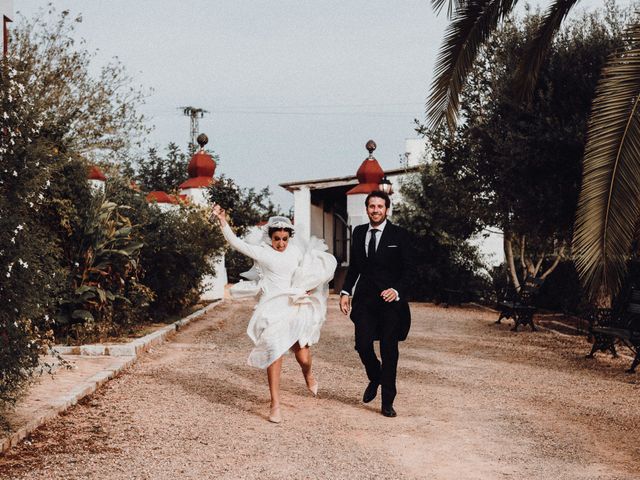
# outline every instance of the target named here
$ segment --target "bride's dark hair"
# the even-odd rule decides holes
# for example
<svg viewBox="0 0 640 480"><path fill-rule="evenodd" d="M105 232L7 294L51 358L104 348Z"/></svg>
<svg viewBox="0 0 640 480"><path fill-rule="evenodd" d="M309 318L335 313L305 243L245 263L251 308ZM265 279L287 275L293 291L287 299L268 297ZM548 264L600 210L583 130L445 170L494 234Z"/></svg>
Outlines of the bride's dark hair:
<svg viewBox="0 0 640 480"><path fill-rule="evenodd" d="M289 228L271 227L272 228L268 228L268 235L270 239L271 239L274 233L278 231L285 231L289 233L289 238L291 238L295 235L293 229Z"/></svg>

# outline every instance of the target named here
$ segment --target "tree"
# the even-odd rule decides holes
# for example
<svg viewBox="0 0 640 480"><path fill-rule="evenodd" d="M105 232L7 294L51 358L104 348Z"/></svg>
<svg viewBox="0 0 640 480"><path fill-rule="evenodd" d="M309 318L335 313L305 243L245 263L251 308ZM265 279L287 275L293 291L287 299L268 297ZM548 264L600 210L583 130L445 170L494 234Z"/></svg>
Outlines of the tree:
<svg viewBox="0 0 640 480"><path fill-rule="evenodd" d="M402 186L403 203L394 208L394 221L409 230L415 239L415 280L410 287L409 295L414 299L439 301L446 298L446 289L459 290L462 286L468 292L487 290L487 279L482 274L484 267L477 248L468 243L469 238L481 229L478 216L474 211L476 207L470 188L460 188L472 177L460 178L453 178L444 171L444 163L437 160L423 166L420 174L408 179Z"/></svg>
<svg viewBox="0 0 640 480"><path fill-rule="evenodd" d="M632 243L637 237L637 224L640 213L635 201L640 190L640 169L636 168L635 160L640 154L640 124L637 119L637 107L640 96L640 68L637 63L640 50L640 22L637 13L631 15L629 10L621 16L613 1L605 2L610 18L623 19L617 25L628 24L626 45L611 55L603 71L593 103L593 110L588 135L589 141L585 150L583 183L575 224L574 249L577 256L576 263L582 283L593 301L602 305L610 305L612 296L620 289ZM474 61L500 22L507 18L517 4L517 0L472 0L463 2L449 1L448 11L453 20L447 31L436 68L436 74L428 102L427 114L432 128L445 121L452 130L458 121L461 93ZM542 18L520 59L514 80L515 98L529 101L553 39L566 17L578 0L555 0ZM446 0L433 0L434 7L440 11Z"/></svg>
<svg viewBox="0 0 640 480"><path fill-rule="evenodd" d="M93 161L104 160L120 160L130 155L133 147L139 146L143 134L148 133L144 116L137 112L138 107L143 101L146 94L138 87L133 85L122 64L115 59L101 68L97 79L91 74L90 65L95 55L86 49L84 40L77 42L73 37L74 25L82 21L81 15L72 19L67 9L59 14L50 3L47 14L42 13L31 20L23 19L11 30L11 45L9 62L18 75L26 80L31 106L42 124L39 130L45 134L61 135L61 141L72 151Z"/></svg>
<svg viewBox="0 0 640 480"><path fill-rule="evenodd" d="M189 159L187 157L174 142L168 143L166 157L161 157L158 153L156 148L150 148L146 157L138 159L135 166L130 172L131 176L144 191L157 191L174 192L178 190L179 185L188 178L187 168Z"/></svg>
<svg viewBox="0 0 640 480"><path fill-rule="evenodd" d="M612 57L603 71L593 104L588 140L585 151L583 179L575 225L574 246L577 270L593 302L600 306L611 307L612 298L620 289L627 271L633 244L639 239L640 206L638 202L640 195L640 112L640 88L637 84L640 77L640 25L634 25L629 32L629 46L621 55Z"/></svg>
<svg viewBox="0 0 640 480"><path fill-rule="evenodd" d="M428 127L434 128L446 122L452 130L458 122L461 103L460 97L467 79L474 67L474 62L484 54L483 47L487 45L493 33L509 18L519 0L432 0L433 7L439 14L446 2L448 16L451 20L444 39L435 68L435 75L427 104ZM538 16L516 64L513 82L514 90L514 99L531 101L537 80L553 41L563 22L578 0L554 0L543 16ZM615 6L614 0L604 0L609 19L613 18L617 28L632 20L631 10L622 11Z"/></svg>
<svg viewBox="0 0 640 480"><path fill-rule="evenodd" d="M513 80L519 60L526 48L526 39L538 23L534 16L527 16L522 22L508 22L493 36L482 58L475 64L463 93L462 113L466 120L451 133L443 127L432 136L432 146L444 172L459 183L459 191L471 194L480 210L474 209L482 225L499 227L504 233L505 255L512 282L517 289L523 276L547 277L568 254L581 174L581 162L589 115L589 100L593 95L601 66L605 63L608 54L621 44L617 31L596 15L589 15L568 25L551 46L545 63L540 71L532 102L524 105L513 96Z"/></svg>

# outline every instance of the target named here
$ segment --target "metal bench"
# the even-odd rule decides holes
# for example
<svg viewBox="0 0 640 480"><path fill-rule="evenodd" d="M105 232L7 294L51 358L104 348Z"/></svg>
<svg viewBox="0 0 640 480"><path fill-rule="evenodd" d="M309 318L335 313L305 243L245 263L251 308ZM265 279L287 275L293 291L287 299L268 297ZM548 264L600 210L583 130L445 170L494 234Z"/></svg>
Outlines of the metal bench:
<svg viewBox="0 0 640 480"><path fill-rule="evenodd" d="M444 305L446 309L450 306L458 306L463 303L464 291L455 289L443 289L445 296L445 300Z"/></svg>
<svg viewBox="0 0 640 480"><path fill-rule="evenodd" d="M532 277L527 277L523 282L518 292L511 287L497 303L497 308L499 312L499 319L494 323L499 324L503 318L511 318L515 321L512 331L517 331L520 325L529 325L532 331L537 331L533 321L533 317L537 309L535 305L535 301L540 288L544 281L538 278Z"/></svg>
<svg viewBox="0 0 640 480"><path fill-rule="evenodd" d="M614 357L618 356L616 345L624 345L634 353L634 357L631 367L625 372L633 374L640 361L640 289L632 288L626 301L619 312L614 312L610 309L595 309L589 319L589 337L593 342L592 349L586 358L593 358L596 351L609 351Z"/></svg>

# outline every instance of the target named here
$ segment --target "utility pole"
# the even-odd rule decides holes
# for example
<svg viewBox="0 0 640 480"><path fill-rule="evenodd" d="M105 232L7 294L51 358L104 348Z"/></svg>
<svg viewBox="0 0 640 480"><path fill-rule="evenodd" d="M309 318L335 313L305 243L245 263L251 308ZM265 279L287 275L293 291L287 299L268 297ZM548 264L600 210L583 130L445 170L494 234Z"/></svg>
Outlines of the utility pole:
<svg viewBox="0 0 640 480"><path fill-rule="evenodd" d="M199 133L199 119L203 117L205 113L209 113L208 111L201 108L190 106L179 107L182 111L184 116L190 117L190 132L189 153L192 154L195 152L196 147L197 137Z"/></svg>

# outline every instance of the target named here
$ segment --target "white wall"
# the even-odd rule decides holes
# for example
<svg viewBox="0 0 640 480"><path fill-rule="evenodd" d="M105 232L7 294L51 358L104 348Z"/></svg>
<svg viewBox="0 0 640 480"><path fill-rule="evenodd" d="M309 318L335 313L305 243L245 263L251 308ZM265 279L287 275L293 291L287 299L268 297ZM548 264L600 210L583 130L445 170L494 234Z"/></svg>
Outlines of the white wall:
<svg viewBox="0 0 640 480"><path fill-rule="evenodd" d="M324 215L324 238L328 248L329 253L333 253L334 247L333 243L334 233L334 222L333 213L329 212L324 212L323 217Z"/></svg>
<svg viewBox="0 0 640 480"><path fill-rule="evenodd" d="M315 236L319 238L323 238L323 228L324 214L322 206L318 206L311 204L310 207L310 235Z"/></svg>
<svg viewBox="0 0 640 480"><path fill-rule="evenodd" d="M311 199L309 187L301 187L300 189L294 191L294 209L296 234L307 241L310 238L311 232Z"/></svg>
<svg viewBox="0 0 640 480"><path fill-rule="evenodd" d="M105 189L105 182L101 180L93 179L89 179L88 182L91 188L94 192L104 193Z"/></svg>
<svg viewBox="0 0 640 480"><path fill-rule="evenodd" d="M228 281L225 265L225 256L223 255L214 260L207 260L214 265L215 272L215 276L205 276L202 281L203 292L201 296L201 300L215 300L224 298L224 288Z"/></svg>
<svg viewBox="0 0 640 480"><path fill-rule="evenodd" d="M201 300L212 300L224 298L224 289L228 281L225 265L225 257L223 255L215 259L207 259L213 264L215 271L215 276L205 276L202 282L203 292L201 296ZM192 203L201 207L206 207L209 205L208 198L206 194L207 188L189 188L187 189L181 189L181 193L187 195Z"/></svg>
<svg viewBox="0 0 640 480"><path fill-rule="evenodd" d="M369 222L366 212L366 208L364 203L367 196L367 194L361 193L356 194L347 195L347 202L348 224L352 227Z"/></svg>
<svg viewBox="0 0 640 480"><path fill-rule="evenodd" d="M207 188L188 188L186 189L181 189L180 193L188 196L193 204L200 206L208 206Z"/></svg>

